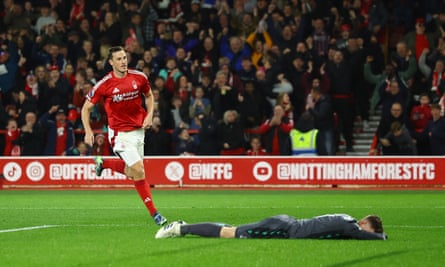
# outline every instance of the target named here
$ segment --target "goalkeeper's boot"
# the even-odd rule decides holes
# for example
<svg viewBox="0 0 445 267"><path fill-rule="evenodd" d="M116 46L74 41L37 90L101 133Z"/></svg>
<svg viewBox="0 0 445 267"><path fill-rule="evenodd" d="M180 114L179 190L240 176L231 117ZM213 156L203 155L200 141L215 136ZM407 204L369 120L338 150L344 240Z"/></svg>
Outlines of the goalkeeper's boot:
<svg viewBox="0 0 445 267"><path fill-rule="evenodd" d="M159 229L155 236L156 239L166 238L170 238L177 237L181 236L181 225L187 224L183 221L175 221Z"/></svg>
<svg viewBox="0 0 445 267"><path fill-rule="evenodd" d="M100 156L96 156L94 159L95 164L95 168L96 176L99 177L100 177L104 169L103 166L103 162L104 162L102 157Z"/></svg>
<svg viewBox="0 0 445 267"><path fill-rule="evenodd" d="M161 226L167 223L167 219L159 213L157 211L153 216L152 215L153 219L157 225Z"/></svg>

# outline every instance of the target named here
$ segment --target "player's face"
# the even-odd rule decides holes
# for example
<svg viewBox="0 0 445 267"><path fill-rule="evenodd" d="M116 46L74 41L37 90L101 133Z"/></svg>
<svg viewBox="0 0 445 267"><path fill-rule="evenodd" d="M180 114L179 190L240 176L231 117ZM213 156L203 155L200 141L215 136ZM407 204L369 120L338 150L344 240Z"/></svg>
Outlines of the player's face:
<svg viewBox="0 0 445 267"><path fill-rule="evenodd" d="M120 76L124 76L128 69L128 61L126 52L122 50L115 52L112 54L112 58L109 61L110 65L112 66L114 71L116 75Z"/></svg>
<svg viewBox="0 0 445 267"><path fill-rule="evenodd" d="M369 232L375 232L375 231L372 227L368 220L366 219L362 219L358 222L359 226L363 229L362 230Z"/></svg>

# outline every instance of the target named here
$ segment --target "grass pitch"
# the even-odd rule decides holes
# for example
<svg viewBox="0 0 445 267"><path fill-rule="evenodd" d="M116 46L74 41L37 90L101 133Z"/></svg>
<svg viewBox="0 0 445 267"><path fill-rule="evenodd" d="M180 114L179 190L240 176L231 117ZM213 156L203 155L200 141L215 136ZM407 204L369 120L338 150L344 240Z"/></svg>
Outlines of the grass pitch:
<svg viewBox="0 0 445 267"><path fill-rule="evenodd" d="M443 266L445 254L445 199L443 191L346 191L342 190L328 191L235 191L153 190L153 196L160 211L170 220L182 219L190 223L208 221L235 224L250 223L271 215L288 214L301 218L306 218L328 213L348 213L358 219L372 213L382 216L385 230L389 237L387 241L325 240L278 240L222 239L192 237L156 240L154 235L158 228L152 221L134 190L116 191L42 191L0 191L0 266L180 266L377 266Z"/></svg>

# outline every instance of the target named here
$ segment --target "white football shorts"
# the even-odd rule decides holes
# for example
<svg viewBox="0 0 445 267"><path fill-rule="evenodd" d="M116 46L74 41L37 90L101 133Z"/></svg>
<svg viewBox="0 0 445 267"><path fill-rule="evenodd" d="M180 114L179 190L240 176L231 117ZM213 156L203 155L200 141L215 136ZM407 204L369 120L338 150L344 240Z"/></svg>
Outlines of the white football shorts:
<svg viewBox="0 0 445 267"><path fill-rule="evenodd" d="M109 138L110 144L113 144L113 151L119 156L123 159L127 166L131 166L144 158L144 141L145 131L143 128L127 132L118 132L116 136L114 136L115 132L111 129L109 129Z"/></svg>

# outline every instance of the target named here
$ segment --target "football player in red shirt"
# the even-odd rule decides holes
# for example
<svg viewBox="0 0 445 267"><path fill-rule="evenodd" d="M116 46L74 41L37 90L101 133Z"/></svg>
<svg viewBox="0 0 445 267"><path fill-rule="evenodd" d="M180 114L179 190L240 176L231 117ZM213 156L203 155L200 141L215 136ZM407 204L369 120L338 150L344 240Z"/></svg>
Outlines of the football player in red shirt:
<svg viewBox="0 0 445 267"><path fill-rule="evenodd" d="M166 223L167 219L158 212L153 202L149 185L146 180L144 165L143 161L144 153L144 140L145 130L152 126L152 120L154 103L149 82L145 74L136 70L128 69L128 61L126 52L123 47L110 47L108 61L113 70L103 77L91 90L88 94L82 108L81 117L85 131L84 142L91 146L94 144L94 134L90 122L90 114L93 107L103 99L105 109L108 119L108 135L109 141L113 148L114 153L118 155L120 159L109 159L105 160L101 157L95 157L96 169L96 175L100 176L104 168L109 168L124 174L134 181L135 187L154 220L156 224L161 225ZM144 109L142 101L144 97L146 109Z"/></svg>

